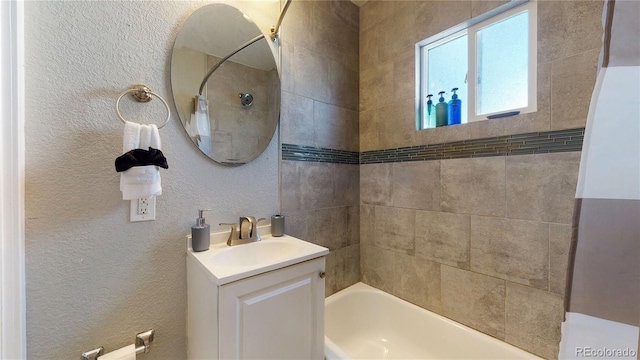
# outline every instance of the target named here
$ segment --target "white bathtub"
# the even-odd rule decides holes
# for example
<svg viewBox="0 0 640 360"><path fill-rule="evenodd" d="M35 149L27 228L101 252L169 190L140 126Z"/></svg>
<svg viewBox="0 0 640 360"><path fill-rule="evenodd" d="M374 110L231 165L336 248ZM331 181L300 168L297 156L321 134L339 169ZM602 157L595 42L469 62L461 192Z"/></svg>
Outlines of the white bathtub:
<svg viewBox="0 0 640 360"><path fill-rule="evenodd" d="M362 283L358 283L325 299L325 354L327 360L342 359L484 359L490 360L536 359L540 358L513 346L407 302Z"/></svg>

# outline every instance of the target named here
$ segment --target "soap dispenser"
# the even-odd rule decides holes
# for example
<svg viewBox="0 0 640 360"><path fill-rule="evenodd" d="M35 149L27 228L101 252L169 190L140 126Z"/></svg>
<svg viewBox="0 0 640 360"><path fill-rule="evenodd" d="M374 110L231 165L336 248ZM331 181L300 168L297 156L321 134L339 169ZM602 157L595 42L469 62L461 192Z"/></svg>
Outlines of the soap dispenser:
<svg viewBox="0 0 640 360"><path fill-rule="evenodd" d="M452 90L453 94L451 99L448 104L448 125L455 125L461 123L461 101L456 93L459 88L453 88Z"/></svg>
<svg viewBox="0 0 640 360"><path fill-rule="evenodd" d="M428 94L427 96L428 100L426 106L426 128L435 128L436 126L436 112L435 107L431 98L434 94Z"/></svg>
<svg viewBox="0 0 640 360"><path fill-rule="evenodd" d="M210 225L205 223L205 219L203 216L204 211L211 211L208 209L200 209L198 218L196 220L196 224L192 228L192 248L194 252L205 251L209 249L210 243Z"/></svg>
<svg viewBox="0 0 640 360"><path fill-rule="evenodd" d="M440 94L439 102L436 106L436 127L440 127L445 126L448 124L448 120L447 109L448 105L445 101L444 97L445 91L443 91L439 92L439 96Z"/></svg>

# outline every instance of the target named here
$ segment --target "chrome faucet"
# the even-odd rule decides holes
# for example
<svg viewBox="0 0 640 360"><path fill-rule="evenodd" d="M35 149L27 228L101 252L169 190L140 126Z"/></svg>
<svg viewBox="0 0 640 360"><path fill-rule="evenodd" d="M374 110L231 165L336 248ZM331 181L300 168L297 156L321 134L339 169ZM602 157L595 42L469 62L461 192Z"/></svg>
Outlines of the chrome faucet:
<svg viewBox="0 0 640 360"><path fill-rule="evenodd" d="M231 226L231 232L227 244L228 246L232 246L254 242L260 241L261 239L258 230L258 226L259 222L268 220L264 218L257 219L252 216L246 216L244 217L240 217L239 222L239 226L234 223L220 223L219 226Z"/></svg>

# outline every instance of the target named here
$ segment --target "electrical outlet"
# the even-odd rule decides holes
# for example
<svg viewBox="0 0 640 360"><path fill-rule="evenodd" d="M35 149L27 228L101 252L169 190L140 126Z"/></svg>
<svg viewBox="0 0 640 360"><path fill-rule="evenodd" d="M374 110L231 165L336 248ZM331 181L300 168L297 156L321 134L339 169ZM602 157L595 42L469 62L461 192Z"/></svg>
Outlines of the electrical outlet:
<svg viewBox="0 0 640 360"><path fill-rule="evenodd" d="M147 215L149 210L149 199L147 198L140 198L142 199L138 199L138 209L137 211L138 215Z"/></svg>
<svg viewBox="0 0 640 360"><path fill-rule="evenodd" d="M156 196L151 196L153 197L139 199L130 201L130 222L148 221L155 220L156 200Z"/></svg>

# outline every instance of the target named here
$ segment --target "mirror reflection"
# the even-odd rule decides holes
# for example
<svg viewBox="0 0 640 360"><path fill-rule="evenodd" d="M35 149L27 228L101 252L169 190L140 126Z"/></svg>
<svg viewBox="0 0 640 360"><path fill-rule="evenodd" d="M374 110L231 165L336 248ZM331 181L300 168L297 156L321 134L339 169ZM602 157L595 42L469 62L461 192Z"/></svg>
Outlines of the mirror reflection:
<svg viewBox="0 0 640 360"><path fill-rule="evenodd" d="M190 138L203 153L219 163L230 166L238 166L253 160L263 152L270 142L279 118L280 100L280 81L275 58L268 43L269 37L263 37L260 29L241 11L227 4L208 4L195 11L187 20L179 32L174 45L171 63L171 76L172 90L179 118Z"/></svg>

